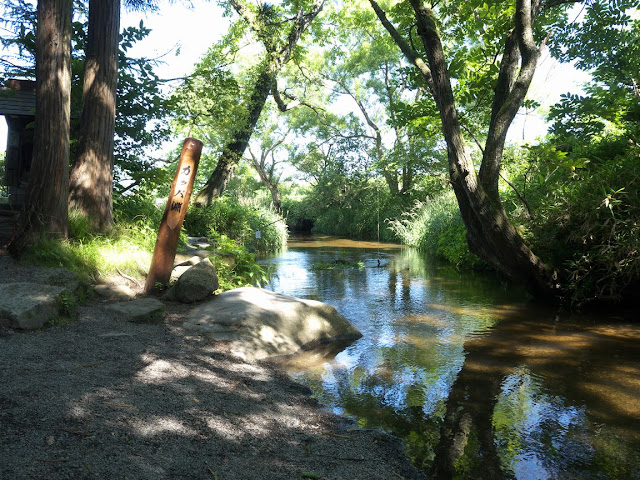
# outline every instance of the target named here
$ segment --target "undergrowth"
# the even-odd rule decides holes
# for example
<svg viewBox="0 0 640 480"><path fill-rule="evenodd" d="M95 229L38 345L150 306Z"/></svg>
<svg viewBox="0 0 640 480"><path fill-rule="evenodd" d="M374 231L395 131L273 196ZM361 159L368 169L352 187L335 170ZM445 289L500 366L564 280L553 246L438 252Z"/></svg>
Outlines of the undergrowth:
<svg viewBox="0 0 640 480"><path fill-rule="evenodd" d="M148 273L162 215L161 208L155 206L151 197L133 196L119 199L115 204L114 214L115 226L109 234L92 234L89 220L75 212L69 212L69 239L55 239L44 236L36 240L22 255L23 261L44 266L65 268L76 273L83 282L92 283L113 275L125 275L141 279ZM221 289L226 290L243 286L265 284L267 276L263 269L255 262L255 254L248 249L267 251L282 247L286 238L286 232L281 216L264 209L253 209L228 202L211 208L196 209L191 218L195 229L192 235L206 235L213 244L211 260L217 268ZM180 237L180 246L186 245L188 238L183 230ZM261 229L261 238L255 238L255 229Z"/></svg>
<svg viewBox="0 0 640 480"><path fill-rule="evenodd" d="M193 207L188 210L185 220L185 228L191 236L200 236L215 239L223 235L252 252L266 253L279 251L286 245L287 237L287 229L285 219L273 209L263 207L247 200L241 200L237 202L227 198L222 198L215 201L211 206L201 207Z"/></svg>
<svg viewBox="0 0 640 480"><path fill-rule="evenodd" d="M474 269L480 269L487 268L486 263L469 251L466 241L466 230L459 212L455 196L452 191L445 191L422 202L417 202L412 209L404 213L402 218L388 221L389 226L403 243L417 248L432 257L436 257L446 260L457 268Z"/></svg>

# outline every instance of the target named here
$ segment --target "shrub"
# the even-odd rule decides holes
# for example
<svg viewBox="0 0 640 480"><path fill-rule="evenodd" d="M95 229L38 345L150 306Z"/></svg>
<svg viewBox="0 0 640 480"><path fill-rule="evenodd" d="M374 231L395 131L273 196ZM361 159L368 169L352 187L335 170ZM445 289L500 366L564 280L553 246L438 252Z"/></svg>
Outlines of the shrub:
<svg viewBox="0 0 640 480"><path fill-rule="evenodd" d="M417 248L431 256L444 259L459 268L463 267L473 269L486 268L486 264L480 259L469 251L466 241L466 231L460 215L455 196L452 191L447 191L429 199L426 203L417 202L412 209L404 214L401 219L389 221L390 227L403 243Z"/></svg>
<svg viewBox="0 0 640 480"><path fill-rule="evenodd" d="M193 207L188 210L185 220L185 228L191 235L212 238L218 238L223 235L246 247L249 251L258 252L271 252L281 250L286 244L287 234L285 220L273 210L250 204L243 204L223 198L215 201L211 206L203 207ZM260 232L259 239L255 232Z"/></svg>
<svg viewBox="0 0 640 480"><path fill-rule="evenodd" d="M558 152L550 143L526 150L520 159L519 174L514 176L514 181L526 189L528 201L531 207L531 216L524 215L521 209L514 209L515 216L525 229L528 240L541 258L562 272L566 298L574 304L582 304L593 301L608 301L624 299L640 285L640 178L640 158L638 146L631 142L622 142L617 137L567 152Z"/></svg>
<svg viewBox="0 0 640 480"><path fill-rule="evenodd" d="M352 191L345 195L329 199L320 197L311 199L312 211L316 212L313 232L339 236L349 238L358 239L388 241L399 241L394 231L384 219L399 216L404 206L405 199L399 196L391 196L384 185L372 182L368 183L364 183L351 187Z"/></svg>
<svg viewBox="0 0 640 480"><path fill-rule="evenodd" d="M227 290L247 286L261 286L267 283L268 279L266 273L262 267L256 263L254 254L248 252L246 248L224 235L217 235L211 248L216 252L210 258L216 268L220 285L220 290Z"/></svg>
<svg viewBox="0 0 640 480"><path fill-rule="evenodd" d="M132 223L117 222L110 235L93 235L88 233L84 218L73 215L70 218L70 231L77 235L68 239L54 239L43 237L33 243L23 254L23 260L29 263L54 267L63 267L75 272L85 281L96 281L107 276L122 273L141 278L148 270L157 232L144 222Z"/></svg>

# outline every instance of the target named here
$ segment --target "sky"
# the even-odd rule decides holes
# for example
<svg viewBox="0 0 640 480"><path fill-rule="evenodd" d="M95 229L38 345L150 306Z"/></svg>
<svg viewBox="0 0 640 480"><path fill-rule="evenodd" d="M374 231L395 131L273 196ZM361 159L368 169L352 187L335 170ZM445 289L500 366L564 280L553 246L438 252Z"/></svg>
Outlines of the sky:
<svg viewBox="0 0 640 480"><path fill-rule="evenodd" d="M147 27L152 29L151 34L133 48L130 55L161 59L163 63L159 65L156 71L161 78L173 78L185 76L191 71L194 64L203 56L210 45L221 38L227 28L228 19L222 17L222 11L214 0L191 0L191 7L187 7L188 1L159 0L157 12L136 12L123 9L121 28L138 25L142 20ZM575 93L579 91L579 85L588 79L588 75L560 64L544 54L541 60L530 91L530 96L536 99L545 106L551 105L559 99L561 94L570 90ZM519 115L510 129L509 141L533 141L546 131L544 120L540 115ZM5 118L0 116L0 152L5 151L7 136Z"/></svg>
<svg viewBox="0 0 640 480"><path fill-rule="evenodd" d="M160 9L156 12L136 12L123 8L121 20L121 29L131 26L137 26L142 20L147 28L153 29L150 34L130 51L132 56L145 56L149 58L160 58L164 62L158 66L156 71L161 78L174 78L184 76L192 70L194 64L203 56L210 45L221 38L227 29L228 19L222 17L222 11L214 0L208 1L203 0L177 1L159 0L158 5ZM7 129L4 117L0 116L0 152L6 151ZM191 3L191 8L184 5Z"/></svg>
<svg viewBox="0 0 640 480"><path fill-rule="evenodd" d="M155 70L161 78L173 78L187 75L192 69L194 64L203 56L210 45L221 38L227 29L229 19L223 18L221 9L214 0L207 1L203 0L175 1L160 0L158 12L135 12L124 9L121 21L121 28L138 25L141 20L153 31L131 51L132 56L145 56L151 58L161 58L164 63ZM192 7L184 6L190 2Z"/></svg>

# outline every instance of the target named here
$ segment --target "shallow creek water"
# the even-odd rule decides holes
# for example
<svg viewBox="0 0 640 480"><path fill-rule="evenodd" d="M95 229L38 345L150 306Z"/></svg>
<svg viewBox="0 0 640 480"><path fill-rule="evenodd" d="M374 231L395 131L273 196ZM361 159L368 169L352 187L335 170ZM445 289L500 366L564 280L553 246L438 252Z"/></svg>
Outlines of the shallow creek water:
<svg viewBox="0 0 640 480"><path fill-rule="evenodd" d="M497 478L534 479L640 479L640 323L631 323L633 314L568 315L533 303L522 292L489 275L463 273L431 263L414 250L388 244L342 240L329 237L293 238L285 252L262 261L273 274L268 288L280 293L319 300L332 305L362 332L362 338L331 358L314 351L289 363L287 368L297 380L309 386L320 401L337 413L354 417L361 428L380 428L404 438L408 455L418 467L434 478L489 479ZM340 268L322 269L337 260Z"/></svg>

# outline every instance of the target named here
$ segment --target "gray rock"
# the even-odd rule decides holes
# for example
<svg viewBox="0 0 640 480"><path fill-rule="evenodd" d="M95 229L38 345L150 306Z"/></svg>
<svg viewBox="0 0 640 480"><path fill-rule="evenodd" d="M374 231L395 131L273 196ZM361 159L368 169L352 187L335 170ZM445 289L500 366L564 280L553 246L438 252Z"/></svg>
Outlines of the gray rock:
<svg viewBox="0 0 640 480"><path fill-rule="evenodd" d="M208 245L209 239L206 237L188 237L188 243L192 245L202 243L207 243Z"/></svg>
<svg viewBox="0 0 640 480"><path fill-rule="evenodd" d="M23 282L23 283L0 284L0 323L13 328L30 330L40 328L58 314L58 302L66 288L61 286L39 284Z"/></svg>
<svg viewBox="0 0 640 480"><path fill-rule="evenodd" d="M166 290L166 292L162 295L161 300L174 302L177 301L176 295L175 284L173 286Z"/></svg>
<svg viewBox="0 0 640 480"><path fill-rule="evenodd" d="M125 302L120 302L109 305L105 308L117 314L120 320L137 323L153 323L160 322L164 316L164 304L159 300L151 298L143 298Z"/></svg>
<svg viewBox="0 0 640 480"><path fill-rule="evenodd" d="M183 260L176 264L176 267L181 266L191 266L195 265L201 262L202 258L198 256L192 256L187 259Z"/></svg>
<svg viewBox="0 0 640 480"><path fill-rule="evenodd" d="M351 342L361 337L360 332L331 306L317 301L300 299L252 287L245 287L221 293L211 300L193 309L185 326L187 330L219 340L230 342L230 348L233 353L249 361L270 357L294 354L303 349L333 342Z"/></svg>
<svg viewBox="0 0 640 480"><path fill-rule="evenodd" d="M56 268L51 270L49 274L45 276L42 283L46 283L52 285L61 286L65 287L68 292L72 293L79 289L81 284L79 277L75 273L63 268Z"/></svg>
<svg viewBox="0 0 640 480"><path fill-rule="evenodd" d="M128 286L119 284L101 284L95 286L94 289L95 293L99 295L110 299L127 300L133 299L135 297L135 293Z"/></svg>
<svg viewBox="0 0 640 480"><path fill-rule="evenodd" d="M200 301L204 299L215 291L219 286L216 270L209 259L205 259L200 262L183 273L172 288L175 294L175 299L184 303L192 303Z"/></svg>
<svg viewBox="0 0 640 480"><path fill-rule="evenodd" d="M174 267L172 271L170 276L169 285L173 285L182 275L185 272L190 268L193 266L191 265L179 265Z"/></svg>

